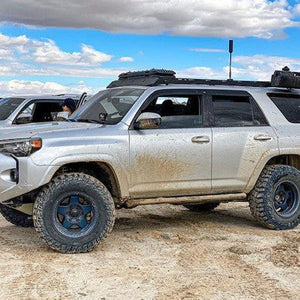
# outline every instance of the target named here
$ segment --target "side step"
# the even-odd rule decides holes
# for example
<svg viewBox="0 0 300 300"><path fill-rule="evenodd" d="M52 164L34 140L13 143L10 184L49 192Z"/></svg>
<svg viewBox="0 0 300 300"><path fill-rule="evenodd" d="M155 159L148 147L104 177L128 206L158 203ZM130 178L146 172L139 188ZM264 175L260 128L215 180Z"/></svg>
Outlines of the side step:
<svg viewBox="0 0 300 300"><path fill-rule="evenodd" d="M241 201L245 201L247 194L245 193L234 193L232 194L227 194L209 195L195 196L173 197L150 198L144 199L131 199L125 202L124 206L128 208L132 208L140 205L163 204L196 204L212 202L224 202L235 201L239 202Z"/></svg>

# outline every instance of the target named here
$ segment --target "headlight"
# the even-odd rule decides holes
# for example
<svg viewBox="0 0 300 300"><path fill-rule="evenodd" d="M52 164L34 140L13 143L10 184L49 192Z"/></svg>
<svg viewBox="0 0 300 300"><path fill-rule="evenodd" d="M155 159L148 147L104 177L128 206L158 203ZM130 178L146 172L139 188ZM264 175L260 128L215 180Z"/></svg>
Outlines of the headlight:
<svg viewBox="0 0 300 300"><path fill-rule="evenodd" d="M34 152L42 148L42 140L39 138L34 138L32 139L15 139L0 141L0 153L12 154L18 157L21 157L28 156Z"/></svg>

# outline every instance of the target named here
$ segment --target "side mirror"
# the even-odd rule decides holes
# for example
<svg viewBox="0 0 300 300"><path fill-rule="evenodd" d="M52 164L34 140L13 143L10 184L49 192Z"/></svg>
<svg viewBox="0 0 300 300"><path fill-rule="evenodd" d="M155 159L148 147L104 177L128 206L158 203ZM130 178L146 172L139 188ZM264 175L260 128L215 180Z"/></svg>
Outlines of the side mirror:
<svg viewBox="0 0 300 300"><path fill-rule="evenodd" d="M134 124L134 128L137 129L155 129L159 127L161 123L161 117L159 114L150 112L147 112L143 113L139 116Z"/></svg>
<svg viewBox="0 0 300 300"><path fill-rule="evenodd" d="M26 124L31 122L32 116L29 114L21 113L23 114L19 115L15 121L16 124Z"/></svg>

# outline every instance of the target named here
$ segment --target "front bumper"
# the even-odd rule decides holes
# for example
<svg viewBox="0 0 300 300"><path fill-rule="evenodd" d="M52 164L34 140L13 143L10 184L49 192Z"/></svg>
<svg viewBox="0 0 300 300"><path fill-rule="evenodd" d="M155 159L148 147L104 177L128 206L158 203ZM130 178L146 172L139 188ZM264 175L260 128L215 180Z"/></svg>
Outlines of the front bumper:
<svg viewBox="0 0 300 300"><path fill-rule="evenodd" d="M0 203L7 200L23 195L36 189L49 182L56 171L57 167L49 166L41 166L34 164L30 157L15 158L1 154L0 155Z"/></svg>
<svg viewBox="0 0 300 300"><path fill-rule="evenodd" d="M0 202L2 202L2 198L1 195L7 193L11 190L15 188L17 184L15 179L12 175L17 173L17 162L14 158L0 154Z"/></svg>

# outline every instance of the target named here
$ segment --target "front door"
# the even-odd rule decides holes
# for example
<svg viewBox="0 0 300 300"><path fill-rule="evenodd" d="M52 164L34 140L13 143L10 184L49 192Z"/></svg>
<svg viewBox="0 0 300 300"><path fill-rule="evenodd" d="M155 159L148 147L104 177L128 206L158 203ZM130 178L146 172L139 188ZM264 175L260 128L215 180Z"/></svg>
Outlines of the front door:
<svg viewBox="0 0 300 300"><path fill-rule="evenodd" d="M130 130L130 196L134 198L141 198L165 196L174 196L195 195L203 193L209 193L211 189L211 151L212 139L211 128L205 126L206 120L204 116L205 105L204 105L201 93L194 90L182 91L166 90L150 96L147 107L141 112L154 112L160 114L162 118L161 124L158 129Z"/></svg>

